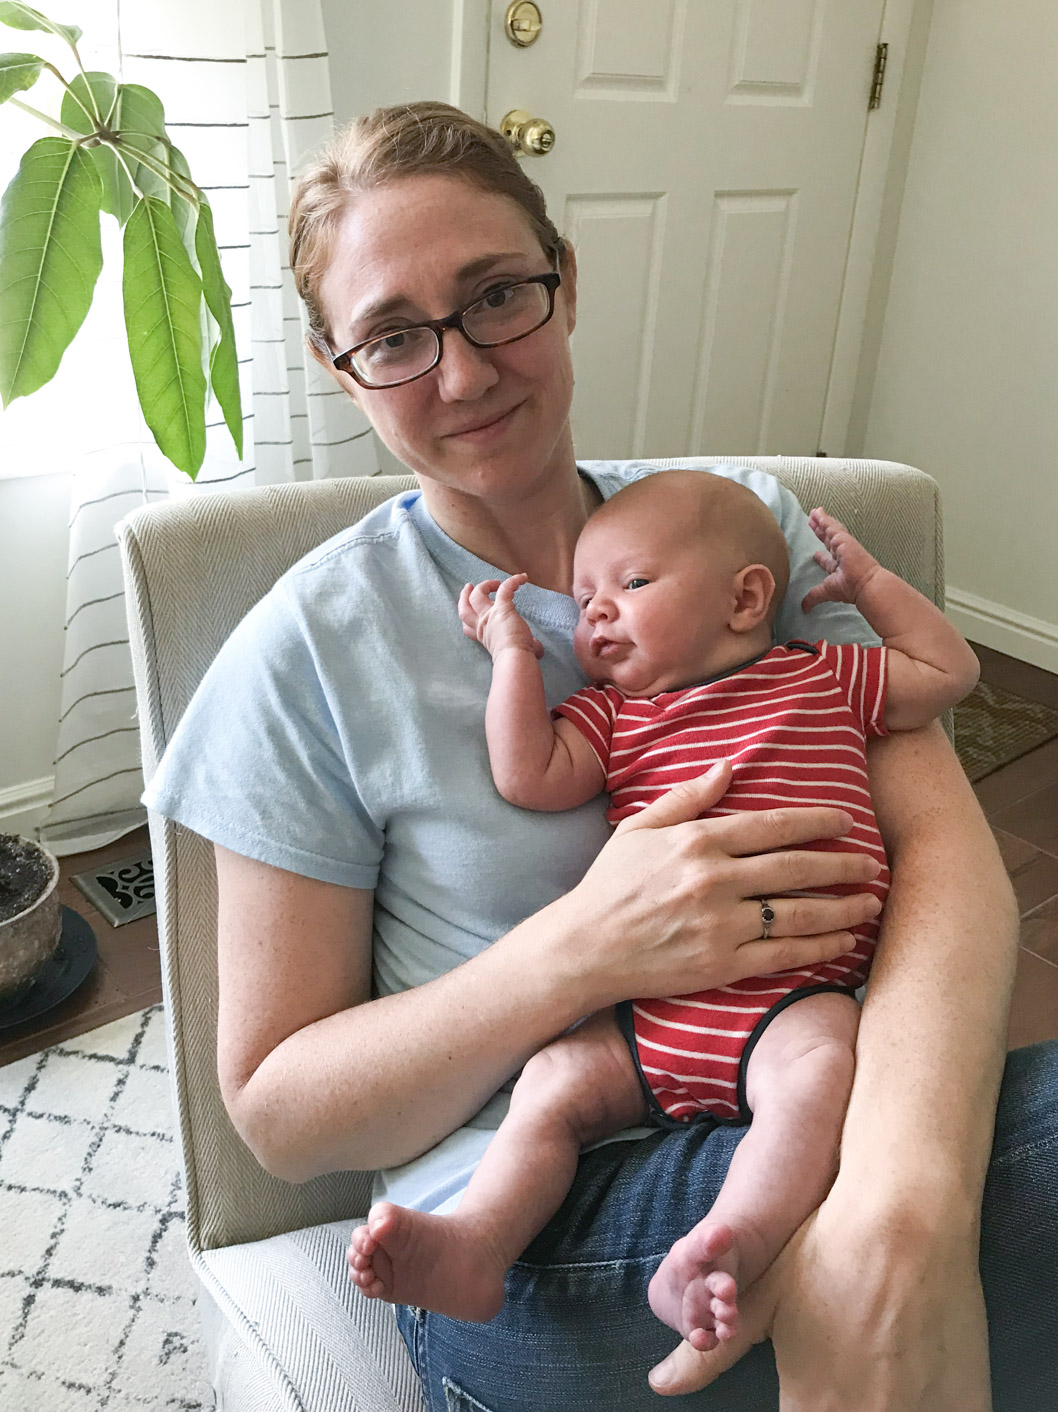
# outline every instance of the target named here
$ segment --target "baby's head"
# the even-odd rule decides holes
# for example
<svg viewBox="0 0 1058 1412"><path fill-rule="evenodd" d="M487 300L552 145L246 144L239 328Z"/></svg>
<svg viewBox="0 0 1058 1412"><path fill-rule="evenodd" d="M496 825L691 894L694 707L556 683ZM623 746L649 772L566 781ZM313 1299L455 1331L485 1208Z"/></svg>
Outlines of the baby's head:
<svg viewBox="0 0 1058 1412"><path fill-rule="evenodd" d="M682 470L652 474L621 490L591 516L576 545L573 592L581 612L573 643L581 665L592 680L611 682L630 696L650 697L704 680L735 667L771 646L771 624L789 578L786 543L774 515L754 493L732 479L703 472Z"/></svg>

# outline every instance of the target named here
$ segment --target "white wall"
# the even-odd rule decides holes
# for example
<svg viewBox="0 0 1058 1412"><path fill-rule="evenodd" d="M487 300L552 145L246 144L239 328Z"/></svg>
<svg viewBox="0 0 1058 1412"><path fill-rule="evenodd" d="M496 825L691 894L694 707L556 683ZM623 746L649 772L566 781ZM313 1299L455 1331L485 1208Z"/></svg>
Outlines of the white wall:
<svg viewBox="0 0 1058 1412"><path fill-rule="evenodd" d="M1051 0L935 0L891 279L863 448L867 455L910 461L936 476L944 494L949 608L964 632L979 641L1058 672L1058 574L1054 566L1054 539L1058 526L1058 125L1054 103L1058 53L1058 9Z"/></svg>
<svg viewBox="0 0 1058 1412"><path fill-rule="evenodd" d="M70 476L50 475L35 479L0 479L0 832L28 832L39 819L52 773L60 695L65 607Z"/></svg>

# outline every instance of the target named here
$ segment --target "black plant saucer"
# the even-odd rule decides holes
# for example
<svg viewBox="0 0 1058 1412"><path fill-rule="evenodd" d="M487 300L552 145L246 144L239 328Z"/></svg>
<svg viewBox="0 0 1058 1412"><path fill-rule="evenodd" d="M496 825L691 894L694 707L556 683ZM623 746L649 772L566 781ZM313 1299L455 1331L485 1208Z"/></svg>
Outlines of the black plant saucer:
<svg viewBox="0 0 1058 1412"><path fill-rule="evenodd" d="M94 933L86 920L70 908L62 906L62 928L59 946L27 990L21 991L7 1001L0 1001L0 1031L38 1017L69 997L87 977L96 962L97 950Z"/></svg>

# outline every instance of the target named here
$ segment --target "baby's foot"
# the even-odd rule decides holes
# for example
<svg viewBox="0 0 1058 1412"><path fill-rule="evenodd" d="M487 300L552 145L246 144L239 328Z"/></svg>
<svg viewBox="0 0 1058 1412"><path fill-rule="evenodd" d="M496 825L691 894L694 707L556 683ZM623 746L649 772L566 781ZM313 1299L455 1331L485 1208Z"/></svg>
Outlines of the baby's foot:
<svg viewBox="0 0 1058 1412"><path fill-rule="evenodd" d="M423 1308L465 1321L487 1322L503 1308L506 1268L485 1238L472 1231L455 1216L435 1216L380 1201L371 1208L366 1223L354 1229L348 1253L350 1276L365 1296Z"/></svg>
<svg viewBox="0 0 1058 1412"><path fill-rule="evenodd" d="M653 1277L648 1290L649 1303L656 1316L678 1332L696 1349L706 1352L735 1334L738 1320L737 1295L738 1251L733 1230L726 1224L705 1219L675 1243Z"/></svg>

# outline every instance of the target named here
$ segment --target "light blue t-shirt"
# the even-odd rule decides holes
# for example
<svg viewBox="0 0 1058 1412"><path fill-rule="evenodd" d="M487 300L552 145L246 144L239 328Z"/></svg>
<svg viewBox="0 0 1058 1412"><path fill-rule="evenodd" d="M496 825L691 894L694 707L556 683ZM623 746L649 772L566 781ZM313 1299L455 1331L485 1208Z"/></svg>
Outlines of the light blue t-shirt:
<svg viewBox="0 0 1058 1412"><path fill-rule="evenodd" d="M483 724L492 668L488 652L464 636L455 606L463 584L503 575L450 539L432 520L417 489L388 501L293 565L237 627L202 680L144 796L145 805L232 851L316 879L374 891L374 986L383 995L426 982L472 956L577 884L608 837L604 796L564 813L536 813L511 806L494 789ZM790 546L791 580L776 624L776 638L876 641L863 619L847 605L825 604L807 618L799 607L804 594L821 576L811 557L818 544L794 495L767 473L743 468L711 467L751 487L776 514ZM377 1178L375 1195L430 1211L454 1205L506 1110L510 1083L469 1122L424 1155ZM570 645L578 613L572 597L528 584L517 592L516 604L545 648L542 666L548 703L557 704L585 683ZM605 497L657 468L634 462L591 462L580 465Z"/></svg>

